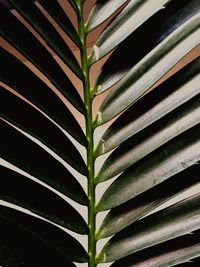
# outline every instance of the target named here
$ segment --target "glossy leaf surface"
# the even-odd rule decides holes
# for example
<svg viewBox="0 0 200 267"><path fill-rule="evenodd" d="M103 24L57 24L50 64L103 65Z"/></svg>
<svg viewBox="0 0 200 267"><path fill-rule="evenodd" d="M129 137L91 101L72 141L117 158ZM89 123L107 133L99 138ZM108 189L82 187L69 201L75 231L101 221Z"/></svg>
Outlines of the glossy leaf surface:
<svg viewBox="0 0 200 267"><path fill-rule="evenodd" d="M106 131L101 138L95 153L97 156L103 153L107 152L117 146L121 143L127 139L158 120L192 98L200 93L200 73L199 75L200 58L197 58L187 66L171 77L166 81L160 85L154 90L151 91L135 103L120 116L116 120Z"/></svg>
<svg viewBox="0 0 200 267"><path fill-rule="evenodd" d="M160 10L127 38L117 47L102 67L102 68L96 81L96 85L97 93L104 91L113 85L117 82L138 62L155 47L160 43L170 34L189 18L197 12L199 4L199 0L183 0L181 1L171 1L166 4L165 8ZM119 62L119 57L120 59L120 65Z"/></svg>
<svg viewBox="0 0 200 267"><path fill-rule="evenodd" d="M84 191L78 182L68 170L59 162L43 149L12 127L2 120L0 120L1 133L0 150L0 156L4 159L25 171L39 179L67 196L68 196L79 203L86 205L87 203L87 197Z"/></svg>
<svg viewBox="0 0 200 267"><path fill-rule="evenodd" d="M65 264L69 261L70 266L74 266L71 261L72 260L80 262L85 262L87 259L87 254L81 245L72 237L67 233L59 228L45 221L29 215L4 206L0 206L0 217L1 225L0 229L1 233L1 243L9 253L9 257L12 259L11 251L13 250L13 255L16 255L16 258L20 260L19 264L22 264L23 259L28 263L37 263L32 266L38 266L38 265L42 259L46 265L43 266L48 266L46 260L51 266L55 266L56 262L53 255L57 256L57 260L61 261L63 267L65 259ZM37 252L38 256L37 258L35 253ZM49 260L53 260L52 264ZM15 261L12 263L15 264ZM51 259L51 255L53 256Z"/></svg>
<svg viewBox="0 0 200 267"><path fill-rule="evenodd" d="M137 101L139 97L143 94L155 83L186 54L199 44L199 39L197 38L200 32L199 28L200 24L200 12L199 12L183 24L165 39L159 46L154 49L129 71L126 76L122 79L117 84L106 98L101 105L96 118L95 125L100 125L110 120L132 104Z"/></svg>
<svg viewBox="0 0 200 267"><path fill-rule="evenodd" d="M87 169L85 164L77 149L62 131L51 122L44 116L30 105L2 87L0 87L0 116L8 121L31 135L51 149L78 171L84 175L88 174L87 173ZM38 129L38 124L40 126Z"/></svg>
<svg viewBox="0 0 200 267"><path fill-rule="evenodd" d="M119 1L111 0L106 1L104 0L97 0L90 14L89 18L87 22L87 29L88 33L90 31L99 25L112 15L117 9L125 3L128 1L126 0Z"/></svg>
<svg viewBox="0 0 200 267"><path fill-rule="evenodd" d="M136 162L140 160L150 153L182 133L196 125L200 122L200 95L199 95L183 105L171 113L132 137L125 142L120 145L106 160L103 165L97 177L97 181L102 181L107 180L115 176L125 170L130 166Z"/></svg>
<svg viewBox="0 0 200 267"><path fill-rule="evenodd" d="M125 267L130 266L150 267L185 266L190 260L199 267L200 253L200 203L199 182L200 158L200 57L198 57L200 41L200 0L93 0L54 0L7 0L9 5L4 0L0 0L0 156L0 210L0 267L75 267L81 265L92 267L103 265ZM190 197L178 202L184 194L188 196L188 188L192 192ZM100 218L103 211L107 211L102 223ZM110 88L110 90L99 96L97 95ZM107 122L102 128L96 129Z"/></svg>
<svg viewBox="0 0 200 267"><path fill-rule="evenodd" d="M121 260L117 261L110 266L115 267L127 267L134 266L139 267L146 266L150 267L161 266L172 266L180 264L187 261L188 266L192 267L195 266L195 261L193 265L193 259L199 257L200 251L200 244L199 242L200 238L199 231L195 231L192 235L187 235L176 239L171 241L165 242L154 247L129 256Z"/></svg>
<svg viewBox="0 0 200 267"><path fill-rule="evenodd" d="M42 0L38 0L38 1L42 6L52 17L58 24L63 30L64 32L68 34L71 39L75 42L78 47L81 47L81 44L80 39L73 25L70 20L66 15L64 11L57 1Z"/></svg>
<svg viewBox="0 0 200 267"><path fill-rule="evenodd" d="M93 49L93 53L91 55L90 62L93 63L108 53L114 48L135 30L149 18L154 14L160 10L158 9L162 9L163 5L167 3L170 0L158 0L155 4L155 1L149 0L131 0L128 4L122 11L114 20L104 31L100 36L96 42Z"/></svg>
<svg viewBox="0 0 200 267"><path fill-rule="evenodd" d="M85 111L83 103L81 98L77 91L74 87L71 81L69 80L64 72L59 66L51 55L29 31L29 30L25 28L21 22L16 18L5 8L0 4L0 13L1 19L0 30L0 34L35 65L42 72L46 75L49 79L60 91L80 112L84 113ZM39 53L40 57L37 57ZM6 23L9 21L9 24Z"/></svg>
<svg viewBox="0 0 200 267"><path fill-rule="evenodd" d="M108 262L119 259L126 256L130 254L141 250L177 237L183 235L188 234L200 228L200 194L198 194L173 205L173 206L163 210L145 218L137 223L133 224L110 239L101 252L99 256L99 262Z"/></svg>
<svg viewBox="0 0 200 267"><path fill-rule="evenodd" d="M27 209L51 221L78 233L83 234L87 233L87 226L85 222L78 212L70 205L63 199L57 195L53 192L32 180L20 174L5 167L0 166L0 199L4 200Z"/></svg>
<svg viewBox="0 0 200 267"><path fill-rule="evenodd" d="M74 55L67 45L61 37L48 20L36 6L33 2L29 1L17 0L9 0L12 4L15 9L27 20L30 24L41 36L46 42L48 46L52 48L52 49L69 67L81 80L83 76L80 66L77 61Z"/></svg>
<svg viewBox="0 0 200 267"><path fill-rule="evenodd" d="M0 48L0 56L1 60L0 71L0 80L12 88L26 98L45 113L58 123L63 128L68 132L78 141L82 144L86 146L86 139L84 134L78 123L69 110L58 97L54 94L50 88L18 60L10 54L4 50L5 49ZM10 74L10 69L15 69L11 76Z"/></svg>
<svg viewBox="0 0 200 267"><path fill-rule="evenodd" d="M106 210L112 208L121 204L168 179L174 175L193 165L200 160L199 148L200 150L200 141L199 137L200 125L197 125L174 139L163 146L159 149L150 154L145 158L134 164L130 167L115 180L108 188L103 195L97 207L99 211Z"/></svg>
<svg viewBox="0 0 200 267"><path fill-rule="evenodd" d="M105 218L98 232L98 239L104 238L112 235L118 232L139 219L170 199L181 193L194 185L199 183L199 178L198 174L200 170L200 164L196 164L190 167L183 171L173 176L169 179L136 197L115 208L111 209Z"/></svg>

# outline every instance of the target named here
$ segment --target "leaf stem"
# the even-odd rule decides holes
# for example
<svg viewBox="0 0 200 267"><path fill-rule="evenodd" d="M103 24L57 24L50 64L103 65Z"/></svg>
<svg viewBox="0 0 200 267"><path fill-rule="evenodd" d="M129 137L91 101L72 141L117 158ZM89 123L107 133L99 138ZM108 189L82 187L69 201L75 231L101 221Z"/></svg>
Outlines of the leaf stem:
<svg viewBox="0 0 200 267"><path fill-rule="evenodd" d="M86 110L86 135L88 143L87 148L87 156L88 178L88 197L89 201L88 208L88 220L89 232L88 241L89 267L96 267L95 256L96 258L96 239L95 235L96 227L96 222L95 199L95 193L94 170L94 156L93 152L94 148L94 144L93 135L94 131L92 121L92 96L90 84L89 73L89 66L87 54L86 36L87 36L83 15L83 4L81 0L79 3L79 16L78 20L79 28L79 33L81 40L82 44L81 53L81 59L82 69L84 76L83 86L84 88L84 98Z"/></svg>

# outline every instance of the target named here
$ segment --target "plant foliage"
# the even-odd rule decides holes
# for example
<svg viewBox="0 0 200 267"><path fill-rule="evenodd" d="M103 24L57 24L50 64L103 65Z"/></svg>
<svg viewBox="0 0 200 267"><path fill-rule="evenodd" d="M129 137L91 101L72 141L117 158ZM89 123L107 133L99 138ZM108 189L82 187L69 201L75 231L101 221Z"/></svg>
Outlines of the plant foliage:
<svg viewBox="0 0 200 267"><path fill-rule="evenodd" d="M110 0L97 0L86 20L84 14L84 5L88 0L69 0L73 13L77 18L77 29L63 9L61 1L53 0L9 0L0 2L0 35L13 49L0 48L0 157L19 169L14 169L4 164L0 166L0 199L14 205L0 204L0 263L2 267L75 266L79 263L86 263L90 267L95 267L100 263L111 262L110 266L122 267L135 266L199 266L200 250L200 192L165 208L161 205L177 195L199 183L200 161L200 57L194 60L160 84L156 84L169 70L200 43L200 0L126 0L122 1ZM84 98L68 75L55 59L53 55L57 55L60 59L82 83ZM56 89L57 93L20 59L12 53L12 49L16 50L30 63L43 74ZM103 28L90 53L87 52L87 36L98 27ZM93 65L108 54L93 85L90 80L90 73ZM109 121L110 123L98 143L94 146L94 130ZM114 177L97 203L96 197L97 185ZM80 64L60 32L68 36L80 52ZM93 100L100 94L106 91L106 96L102 102L97 113L93 113ZM88 218L86 222L71 200L87 208ZM88 236L88 249L75 238L72 232ZM85 133L82 129L70 106L85 118ZM105 210L109 210L99 229L96 225L97 214ZM95 160L106 153L103 165L97 173L95 167ZM97 241L110 237L101 251L97 252ZM77 142L86 149L86 161L75 144ZM84 177L80 184L77 178L78 173ZM56 29L52 23L52 19L57 25ZM87 191L81 186L85 183Z"/></svg>

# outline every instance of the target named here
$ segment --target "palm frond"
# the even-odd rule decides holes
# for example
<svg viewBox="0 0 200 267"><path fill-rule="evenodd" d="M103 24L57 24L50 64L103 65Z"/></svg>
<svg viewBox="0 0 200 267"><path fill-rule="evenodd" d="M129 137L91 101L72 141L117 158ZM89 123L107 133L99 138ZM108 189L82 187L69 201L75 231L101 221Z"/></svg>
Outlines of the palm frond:
<svg viewBox="0 0 200 267"><path fill-rule="evenodd" d="M199 45L200 25L200 0L133 0L113 1L96 0L90 10L84 10L92 3L87 0L50 1L46 0L10 0L6 1L0 0L0 34L2 42L0 49L0 156L2 160L0 168L0 201L0 230L0 266L5 267L34 267L77 266L82 263L95 267L100 263L108 263L108 266L185 266L192 261L191 266L198 266L200 257L199 237L200 225L200 191L179 201L175 197L199 184L200 140L200 57L195 58L174 74L171 69ZM104 188L102 196L96 201L99 184L112 178L112 182ZM95 144L94 131L103 126L105 130L99 141ZM97 227L97 214L109 210L102 223ZM111 237L101 250L97 253L97 243L107 237ZM94 107L99 94L106 92L96 113ZM96 160L103 155L103 165L96 169ZM83 246L80 237L88 237L88 249ZM84 131L76 114L84 121ZM174 205L167 204L173 197ZM92 36L93 47L89 49ZM171 71L170 77L164 75ZM83 215L86 210L88 219Z"/></svg>

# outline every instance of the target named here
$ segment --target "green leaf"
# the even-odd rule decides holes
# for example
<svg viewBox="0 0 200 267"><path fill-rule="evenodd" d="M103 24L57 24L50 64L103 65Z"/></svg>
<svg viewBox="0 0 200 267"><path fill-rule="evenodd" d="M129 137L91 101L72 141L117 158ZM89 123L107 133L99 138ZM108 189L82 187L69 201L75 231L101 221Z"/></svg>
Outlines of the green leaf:
<svg viewBox="0 0 200 267"><path fill-rule="evenodd" d="M181 237L165 242L164 243L129 256L117 261L110 266L115 267L126 267L130 266L139 267L146 266L150 267L161 266L173 266L182 263L187 262L188 266L192 267L193 265L191 260L195 258L200 256L200 242L199 244L200 236L200 232L197 231L192 234ZM199 266L198 265L193 266Z"/></svg>
<svg viewBox="0 0 200 267"><path fill-rule="evenodd" d="M49 120L39 112L30 105L25 102L0 86L0 116L8 121L31 135L51 149L56 153L74 168L78 171L84 175L87 175L87 168L84 161L79 152L73 144L61 130L57 127ZM40 127L37 126L40 125Z"/></svg>
<svg viewBox="0 0 200 267"><path fill-rule="evenodd" d="M84 78L82 71L74 55L65 42L53 26L34 3L34 2L29 1L17 0L9 0L9 1L13 6L30 24L41 36L46 42L49 47L59 56L80 79Z"/></svg>
<svg viewBox="0 0 200 267"><path fill-rule="evenodd" d="M200 93L199 70L200 59L199 57L187 66L171 77L155 89L150 92L142 97L128 109L120 116L116 120L106 131L103 135L97 147L95 152L96 156L100 156L99 155L109 151L132 136L161 118L196 95Z"/></svg>
<svg viewBox="0 0 200 267"><path fill-rule="evenodd" d="M0 35L4 37L11 44L34 64L56 87L80 112L84 114L85 110L83 102L80 96L71 81L69 80L64 72L54 59L51 54L47 50L21 22L16 18L5 8L0 4L0 15L1 19L0 30Z"/></svg>
<svg viewBox="0 0 200 267"><path fill-rule="evenodd" d="M66 15L66 14L62 8L57 1L42 0L38 0L38 1L42 6L52 17L58 24L62 29L75 43L78 47L81 47L81 44L80 39L73 25L70 20Z"/></svg>
<svg viewBox="0 0 200 267"><path fill-rule="evenodd" d="M108 188L103 195L97 207L97 210L100 211L109 209L119 205L133 198L151 188L155 186L168 179L174 175L195 164L200 160L200 141L199 137L200 125L199 123L198 125L185 132L150 154L146 157L138 162L134 164L130 167L115 180Z"/></svg>
<svg viewBox="0 0 200 267"><path fill-rule="evenodd" d="M80 0L69 0L69 2L73 8L76 13L78 13L78 2L81 3L82 1L83 0L78 1Z"/></svg>
<svg viewBox="0 0 200 267"><path fill-rule="evenodd" d="M200 258L199 257L194 259L193 259L187 262L183 263L179 265L176 266L180 267L194 267L199 266L200 262Z"/></svg>
<svg viewBox="0 0 200 267"><path fill-rule="evenodd" d="M97 235L97 239L104 238L115 234L139 219L162 204L196 184L199 183L199 178L198 174L200 171L200 164L196 164L177 174L169 179L158 185L146 191L140 195L119 206L114 208L108 213L103 222L99 230Z"/></svg>
<svg viewBox="0 0 200 267"><path fill-rule="evenodd" d="M0 152L0 156L4 159L49 185L55 189L76 201L81 204L86 205L87 203L87 197L84 191L81 186L78 182L68 170L59 162L43 149L35 143L18 131L12 127L2 120L0 120L1 130Z"/></svg>
<svg viewBox="0 0 200 267"><path fill-rule="evenodd" d="M94 87L96 88L96 93L100 93L112 86L116 83L139 61L170 34L195 13L197 12L199 4L197 0L193 0L189 1L183 0L185 1L172 1L168 3L164 9L162 9L148 20L142 25L119 45L104 64L97 78L96 83ZM119 62L119 57L120 59L120 65Z"/></svg>
<svg viewBox="0 0 200 267"><path fill-rule="evenodd" d="M15 267L23 266L34 267L76 266L76 262L84 263L90 267L114 260L122 267L126 265L141 266L160 264L164 267L185 262L196 257L195 263L199 264L200 202L200 193L169 208L156 212L157 207L199 182L198 175L200 163L200 110L199 106L200 94L199 58L165 82L158 86L159 80L186 55L199 45L200 25L200 9L199 0L124 0L120 1L106 0L69 0L65 3L60 0L51 1L47 0L0 0L0 37L4 48L0 48L0 158L8 163L7 167L0 167L0 234L0 266ZM96 128L114 118L116 119L102 137L96 148L94 146ZM97 113L93 113L95 96L108 88L112 89L103 100ZM67 229L74 231L75 237L80 234L88 235L88 247L86 252L76 239L70 236ZM75 83L53 55L55 55L75 73L81 85ZM113 177L97 204L95 199L100 183ZM98 36L93 48L88 50L88 41L93 34L92 30L104 23L105 28L97 28ZM96 158L110 152L98 174ZM98 230L96 225L98 220L97 213L110 209ZM114 235L98 255L99 240ZM107 55L101 62L102 68L100 74L94 75L96 61ZM84 146L87 165L79 152L77 142ZM88 217L87 222L79 213L79 204L83 205ZM83 131L76 116L77 111L86 123ZM89 179L84 186L75 173L84 175ZM5 8L1 1L12 3L16 10ZM79 61L71 49L71 43L79 50ZM190 231L195 232L196 236L188 237ZM25 58L26 62L17 57L16 53ZM1 205L12 206L16 205L15 210ZM85 242L87 236L77 236ZM88 8L92 10L87 21ZM16 171L8 169L10 163Z"/></svg>
<svg viewBox="0 0 200 267"><path fill-rule="evenodd" d="M113 14L114 14L115 11L125 3L129 1L125 0L118 1L112 0L106 0L108 1L102 0L97 0L91 12L90 13L88 20L86 24L87 28L87 32L91 31L92 30L98 26Z"/></svg>
<svg viewBox="0 0 200 267"><path fill-rule="evenodd" d="M93 51L90 57L90 65L96 61L107 54L128 36L147 20L154 14L160 10L170 0L160 0L156 1L150 0L131 0L122 11L102 33L96 42L94 46Z"/></svg>
<svg viewBox="0 0 200 267"><path fill-rule="evenodd" d="M52 191L30 179L20 174L2 166L0 166L0 199L27 209L34 213L43 217L55 223L81 234L87 234L88 230L87 225L83 219L77 211L63 199L56 194Z"/></svg>
<svg viewBox="0 0 200 267"><path fill-rule="evenodd" d="M68 132L79 142L83 145L86 145L87 143L85 136L80 126L76 120L68 109L64 104L53 92L49 87L34 74L23 64L17 59L7 52L4 49L0 48L0 56L1 60L0 71L0 80L12 88L30 101L36 106L43 111L55 121L64 129ZM12 72L10 76L10 70L16 70Z"/></svg>
<svg viewBox="0 0 200 267"><path fill-rule="evenodd" d="M155 123L146 128L142 131L130 138L119 146L106 160L102 166L96 179L98 183L109 179L117 175L122 172L130 166L161 146L171 140L175 137L196 125L200 122L200 94L191 100L186 103Z"/></svg>
<svg viewBox="0 0 200 267"><path fill-rule="evenodd" d="M199 28L200 24L200 12L199 12L180 26L163 41L154 49L148 54L125 75L107 96L101 105L94 123L95 126L98 126L110 120L132 104L137 101L140 96L142 95L154 84L171 68L185 55L190 51L196 46L198 45L200 41L198 37L200 32Z"/></svg>
<svg viewBox="0 0 200 267"><path fill-rule="evenodd" d="M77 240L76 240L64 231L57 227L45 221L29 215L4 206L0 206L0 226L1 238L0 243L2 248L1 253L4 254L4 251L10 254L4 256L6 260L14 256L18 261L17 263L14 261L12 266L22 266L24 260L27 266L49 266L48 263L53 267L57 266L56 261L61 262L63 267L69 262L69 266L74 266L71 261L72 260L80 262L87 262L87 254L84 249Z"/></svg>
<svg viewBox="0 0 200 267"><path fill-rule="evenodd" d="M178 203L170 207L145 218L133 224L124 230L123 230L110 239L103 249L98 257L98 262L108 262L116 260L124 257L130 254L144 249L177 237L188 234L196 230L200 229L200 194L197 194Z"/></svg>

